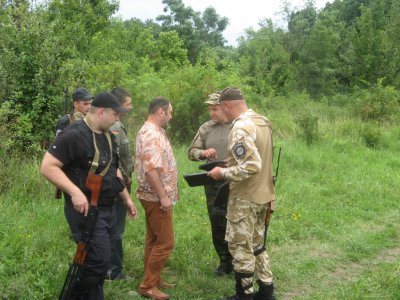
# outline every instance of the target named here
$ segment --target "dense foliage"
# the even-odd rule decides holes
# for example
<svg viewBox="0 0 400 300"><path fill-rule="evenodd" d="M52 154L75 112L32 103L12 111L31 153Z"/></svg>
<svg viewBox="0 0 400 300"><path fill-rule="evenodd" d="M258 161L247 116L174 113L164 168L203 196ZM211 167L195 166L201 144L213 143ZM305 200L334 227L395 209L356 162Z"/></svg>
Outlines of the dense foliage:
<svg viewBox="0 0 400 300"><path fill-rule="evenodd" d="M172 125L174 138L183 141L190 139L199 124L207 118L202 102L208 93L229 85L240 86L254 108L265 109L273 97L305 93L314 101L329 101L331 105L345 106L365 122L394 122L399 114L400 64L400 0L335 0L319 12L312 1L307 1L302 9L295 11L286 6L282 13L287 25L282 28L267 20L262 21L260 30L249 29L239 40L238 47L225 46L223 32L230 21L210 7L203 12L197 12L183 4L182 0L163 0L165 14L145 22L135 19L125 21L113 16L118 8L118 1L52 0L32 6L29 0L0 0L0 132L2 136L0 148L3 153L13 150L36 153L52 139L55 120L64 112L64 90L68 87L69 93L78 86L84 86L94 93L117 86L123 86L132 92L136 116L143 120L148 102L154 95L164 95L173 100L175 115Z"/></svg>

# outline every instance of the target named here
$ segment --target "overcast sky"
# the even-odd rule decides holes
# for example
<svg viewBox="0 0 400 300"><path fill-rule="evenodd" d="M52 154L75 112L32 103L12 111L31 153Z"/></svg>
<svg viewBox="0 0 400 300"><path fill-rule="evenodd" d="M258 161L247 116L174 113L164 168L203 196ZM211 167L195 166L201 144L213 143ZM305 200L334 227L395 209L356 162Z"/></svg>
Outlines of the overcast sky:
<svg viewBox="0 0 400 300"><path fill-rule="evenodd" d="M246 0L242 1L224 0L183 0L184 5L192 7L196 11L202 12L209 6L213 6L219 15L229 18L229 24L223 33L225 37L230 45L236 45L236 39L244 33L244 29L251 27L257 30L259 21L266 18L272 18L275 24L282 19L277 15L282 9L282 0ZM155 19L159 14L164 14L162 0L120 0L120 8L117 14L124 19L137 18L144 21L147 19ZM302 8L304 4L305 0L292 0L288 1L292 8ZM324 7L327 2L331 2L334 0L315 0L316 6L319 9Z"/></svg>

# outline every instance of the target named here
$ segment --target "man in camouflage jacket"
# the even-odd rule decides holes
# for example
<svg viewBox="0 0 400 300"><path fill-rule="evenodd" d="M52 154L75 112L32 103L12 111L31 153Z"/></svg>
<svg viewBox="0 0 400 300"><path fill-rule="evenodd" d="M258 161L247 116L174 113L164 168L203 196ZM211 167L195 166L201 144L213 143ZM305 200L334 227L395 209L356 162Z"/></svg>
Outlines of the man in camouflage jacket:
<svg viewBox="0 0 400 300"><path fill-rule="evenodd" d="M216 167L208 173L215 180L228 180L230 185L230 192L227 213L227 230L225 238L227 240L229 249L234 259L234 267L236 283L236 294L223 300L248 300L252 299L261 300L275 300L269 258L263 245L265 217L269 206L273 207L275 197L272 173L272 159L273 149L271 124L268 119L247 108L244 98L240 90L236 88L225 88L220 97L221 106L227 119L232 122L232 127L228 141L228 151L227 168ZM254 274L258 279L259 290L253 295L253 278Z"/></svg>

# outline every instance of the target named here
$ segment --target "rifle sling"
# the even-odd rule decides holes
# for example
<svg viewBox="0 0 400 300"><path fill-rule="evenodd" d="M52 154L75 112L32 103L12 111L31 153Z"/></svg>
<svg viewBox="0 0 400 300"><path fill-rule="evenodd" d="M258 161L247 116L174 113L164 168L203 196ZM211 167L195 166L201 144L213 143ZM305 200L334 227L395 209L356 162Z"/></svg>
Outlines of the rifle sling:
<svg viewBox="0 0 400 300"><path fill-rule="evenodd" d="M96 136L94 131L93 128L91 120L86 116L84 119L85 122L91 130L92 132L93 140L95 151L94 157L90 167L89 173L96 174L96 171L99 165L99 152L96 141ZM110 160L106 167L99 175L103 177L104 177L107 172L108 172L112 159L112 144L110 134L108 130L103 131L103 133L106 137L110 148Z"/></svg>

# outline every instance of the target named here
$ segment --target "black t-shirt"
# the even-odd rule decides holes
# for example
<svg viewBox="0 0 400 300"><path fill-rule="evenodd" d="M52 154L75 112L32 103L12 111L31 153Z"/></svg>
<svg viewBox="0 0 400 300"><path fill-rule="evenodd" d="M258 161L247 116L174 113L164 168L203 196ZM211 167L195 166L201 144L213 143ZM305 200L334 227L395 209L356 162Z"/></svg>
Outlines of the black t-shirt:
<svg viewBox="0 0 400 300"><path fill-rule="evenodd" d="M48 152L51 154L65 165L70 164L78 160L85 159L87 154L86 155L85 146L82 142L81 137L78 131L74 130L65 130L54 140L53 144L49 147ZM96 139L96 143L100 153L99 164L100 166L108 164L111 155L109 145L106 136L103 134L99 134L95 133ZM87 126L83 121L83 126ZM86 130L90 130L88 127Z"/></svg>
<svg viewBox="0 0 400 300"><path fill-rule="evenodd" d="M49 148L48 152L61 162L63 163L62 170L66 173L67 177L83 191L88 198L90 197L90 192L85 186L85 181L94 156L93 137L92 132L84 121L78 121L59 134ZM112 142L112 157L107 138L104 134L99 134L95 133L96 142L99 152L99 166L95 173L98 174L106 168L111 158L112 160L109 171L103 178L103 182L100 195L99 205L107 206L114 201L118 194L123 188L120 183L116 175L118 164L118 158L116 150L116 145L115 138L111 134ZM70 202L70 196L65 193L65 199Z"/></svg>

